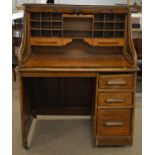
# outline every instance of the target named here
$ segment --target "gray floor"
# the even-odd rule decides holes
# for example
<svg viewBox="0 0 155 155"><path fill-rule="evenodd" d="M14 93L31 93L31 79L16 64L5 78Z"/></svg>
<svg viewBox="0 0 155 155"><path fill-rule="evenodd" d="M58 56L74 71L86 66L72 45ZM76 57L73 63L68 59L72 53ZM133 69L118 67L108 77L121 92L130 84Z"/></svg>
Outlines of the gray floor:
<svg viewBox="0 0 155 155"><path fill-rule="evenodd" d="M135 131L134 134L134 143L132 146L118 147L92 147L91 130L91 125L90 121L85 119L83 120L74 118L67 120L61 120L56 117L49 118L45 117L40 117L35 121L33 123L30 134L29 138L29 142L30 148L28 151L24 150L21 145L20 122L19 102L18 95L18 90L17 83L13 82L13 155L140 155L142 154L141 150L142 146L141 140L142 142L142 127L141 117L142 111L141 94L139 93L137 94L136 107Z"/></svg>

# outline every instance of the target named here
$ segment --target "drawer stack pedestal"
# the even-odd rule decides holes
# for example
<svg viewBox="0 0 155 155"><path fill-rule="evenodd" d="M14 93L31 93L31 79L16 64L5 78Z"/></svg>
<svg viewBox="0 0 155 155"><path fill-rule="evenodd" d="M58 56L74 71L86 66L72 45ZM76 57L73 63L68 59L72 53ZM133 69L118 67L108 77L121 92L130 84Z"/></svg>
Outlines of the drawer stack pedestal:
<svg viewBox="0 0 155 155"><path fill-rule="evenodd" d="M96 145L131 145L132 143L133 124L134 106L135 81L135 74L99 74L98 78L97 91L96 112L95 110L96 132Z"/></svg>

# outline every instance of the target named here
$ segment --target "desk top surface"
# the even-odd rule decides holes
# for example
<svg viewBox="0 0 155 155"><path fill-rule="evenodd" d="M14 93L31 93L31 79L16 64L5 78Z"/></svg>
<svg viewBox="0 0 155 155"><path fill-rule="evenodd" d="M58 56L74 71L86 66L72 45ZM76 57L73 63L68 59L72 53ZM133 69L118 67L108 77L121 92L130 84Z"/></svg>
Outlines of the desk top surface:
<svg viewBox="0 0 155 155"><path fill-rule="evenodd" d="M28 60L27 60L23 66L26 67L32 67L36 68L40 67L44 68L49 67L62 67L67 68L71 67L73 68L77 68L81 67L86 68L94 67L95 68L100 67L98 68L105 67L114 67L112 66L119 67L124 67L124 66L128 67L132 65L121 55L114 55L114 54L109 56L109 55L98 54L80 55L76 54L72 55L56 54L49 55L51 54L42 54L34 55L36 54L30 56Z"/></svg>

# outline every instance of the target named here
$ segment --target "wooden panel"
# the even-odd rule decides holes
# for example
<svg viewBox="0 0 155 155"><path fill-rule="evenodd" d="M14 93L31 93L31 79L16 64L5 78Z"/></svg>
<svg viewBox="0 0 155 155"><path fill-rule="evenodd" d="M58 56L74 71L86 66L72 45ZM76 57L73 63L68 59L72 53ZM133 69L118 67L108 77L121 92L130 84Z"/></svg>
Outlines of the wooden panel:
<svg viewBox="0 0 155 155"><path fill-rule="evenodd" d="M46 10L46 12L52 12L50 11L56 12L73 13L81 12L82 13L105 13L103 12L108 13L106 12L113 13L128 13L128 7L126 6L117 6L119 5L112 6L96 5L71 5L57 4L53 5L49 4L44 5L42 4L24 4L24 8L25 7L31 11L36 12L41 12Z"/></svg>
<svg viewBox="0 0 155 155"><path fill-rule="evenodd" d="M21 122L22 138L22 142L25 149L28 149L27 138L29 132L33 119L33 113L34 108L32 104L31 103L32 99L33 101L33 90L31 86L32 86L30 82L31 81L25 81L25 79L21 77L21 76L20 72L18 75L19 89L20 104L21 118Z"/></svg>
<svg viewBox="0 0 155 155"><path fill-rule="evenodd" d="M72 42L72 39L68 38L63 38L65 39L60 38L56 38L52 37L53 38L43 37L31 37L30 41L31 45L35 45L46 46L59 46L66 45L71 42Z"/></svg>
<svg viewBox="0 0 155 155"><path fill-rule="evenodd" d="M117 74L119 75L100 75L99 80L99 88L104 89L133 89L133 75L131 74L123 74L125 75L119 74L121 75Z"/></svg>
<svg viewBox="0 0 155 155"><path fill-rule="evenodd" d="M77 72L79 73L75 72L73 72L67 71L69 72L60 71L62 72L58 71L57 72L51 71L52 72L45 71L45 68L43 72L41 71L37 71L37 70L35 71L31 70L33 71L23 72L22 71L21 76L24 77L96 77L97 74L94 72Z"/></svg>
<svg viewBox="0 0 155 155"><path fill-rule="evenodd" d="M131 114L131 110L129 109L125 109L127 110L99 110L98 113L98 127L97 131L98 136L104 137L105 136L128 136L130 135L130 131L131 119L130 121Z"/></svg>
<svg viewBox="0 0 155 155"><path fill-rule="evenodd" d="M68 115L72 114L76 115L89 115L91 114L92 106L94 102L95 86L95 82L96 78L94 77L39 77L35 78L31 77L26 77L24 78L25 82L30 83L31 81L31 91L33 92L33 96L30 100L30 104L34 106L37 114L53 114Z"/></svg>
<svg viewBox="0 0 155 155"><path fill-rule="evenodd" d="M86 14L63 14L63 17L66 18L93 18L95 16L90 14L88 14L90 15Z"/></svg>
<svg viewBox="0 0 155 155"><path fill-rule="evenodd" d="M83 40L87 43L92 46L93 44L93 38L83 38Z"/></svg>
<svg viewBox="0 0 155 155"><path fill-rule="evenodd" d="M130 65L127 60L120 55L114 55L106 56L108 55L99 54L94 57L94 54L89 54L79 53L79 55L77 55L75 54L73 58L70 53L66 54L68 53L61 54L48 54L44 55L39 54L31 55L31 57L27 60L23 66L26 68L27 67L38 68L43 67L41 68L59 67L64 68L69 67L77 69L78 67L81 68L85 68L108 67L113 67L114 65L118 67L128 66ZM41 63L38 63L39 62Z"/></svg>
<svg viewBox="0 0 155 155"><path fill-rule="evenodd" d="M21 72L22 75L26 75L27 72L28 73L30 77L31 72L32 74L34 73L39 74L39 71L41 75L42 74L47 73L55 75L53 74L59 72L60 72L64 73L62 72L67 72L71 73L70 72L78 74L83 73L84 73L85 71L86 75L90 72L90 76L96 75L96 72L109 73L109 74L111 73L115 73L117 72L122 73L126 73L137 72L138 70L138 68L71 68L73 67L67 68L51 68L53 67L49 68L19 68L17 67L16 69ZM23 74L24 72L25 74Z"/></svg>
<svg viewBox="0 0 155 155"><path fill-rule="evenodd" d="M97 38L95 39L94 37L93 41L93 45L96 46L124 46L124 39L113 39L115 38L111 39L112 38L108 39L110 38L107 39L105 38L101 39Z"/></svg>
<svg viewBox="0 0 155 155"><path fill-rule="evenodd" d="M95 87L91 87L95 85L95 80L93 84L92 82L92 78L77 78L72 77L74 78L65 78L64 89L64 98L63 103L64 101L65 106L70 107L70 106L75 107L79 107L77 106L84 107L88 107L90 110L91 112L92 106L92 98L91 96L95 93L94 88Z"/></svg>
<svg viewBox="0 0 155 155"><path fill-rule="evenodd" d="M82 115L86 116L90 116L90 112L91 112L89 108L87 107L62 107L64 108L60 107L62 108L58 107L38 107L37 114L40 115L67 115L82 116L80 115L84 116Z"/></svg>
<svg viewBox="0 0 155 155"><path fill-rule="evenodd" d="M72 42L72 39L70 38L63 38L62 43L64 45L66 45Z"/></svg>
<svg viewBox="0 0 155 155"><path fill-rule="evenodd" d="M37 99L36 103L37 105L37 109L39 109L39 107L58 107L61 103L61 79L59 78L35 78L34 81L36 83L36 87L34 89L35 93L34 97L38 98ZM32 79L34 78L29 78Z"/></svg>
<svg viewBox="0 0 155 155"><path fill-rule="evenodd" d="M48 46L46 45L51 46L62 46L62 39L60 38L52 38L40 37L42 38L36 37L31 37L30 41L31 45L43 45Z"/></svg>
<svg viewBox="0 0 155 155"><path fill-rule="evenodd" d="M64 22L63 27L64 30L74 30L81 31L79 30L83 31L85 30L86 31L92 31L92 19L90 18L84 18L79 16L78 18L64 18Z"/></svg>
<svg viewBox="0 0 155 155"><path fill-rule="evenodd" d="M98 102L99 107L117 107L122 106L120 107L131 106L132 104L132 93L130 92L117 92L113 93L109 92L110 93L105 92L107 93L99 93L99 97Z"/></svg>
<svg viewBox="0 0 155 155"><path fill-rule="evenodd" d="M97 140L95 141L97 141L96 145L100 146L104 146L117 145L131 145L132 143L131 137L127 136L122 136L124 137L107 137L97 138Z"/></svg>

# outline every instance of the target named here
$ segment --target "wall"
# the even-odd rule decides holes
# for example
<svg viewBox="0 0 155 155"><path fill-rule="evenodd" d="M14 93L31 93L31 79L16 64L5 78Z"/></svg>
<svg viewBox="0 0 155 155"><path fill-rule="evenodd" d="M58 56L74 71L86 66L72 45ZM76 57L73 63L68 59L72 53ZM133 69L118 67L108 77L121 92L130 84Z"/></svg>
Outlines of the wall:
<svg viewBox="0 0 155 155"><path fill-rule="evenodd" d="M55 0L55 3L60 4L58 3L69 4L89 4L104 5L112 5L117 3L118 5L118 3L123 4L127 4L127 0ZM42 2L40 3L44 3L48 0L12 0L12 9L13 9L17 8L15 7L18 6L24 3L37 3ZM131 0L132 3L136 2L140 3L142 0Z"/></svg>
<svg viewBox="0 0 155 155"><path fill-rule="evenodd" d="M56 3L71 4L88 4L89 6L89 4L104 5L113 5L117 3L126 4L127 4L127 0L55 0Z"/></svg>
<svg viewBox="0 0 155 155"><path fill-rule="evenodd" d="M12 9L16 9L16 7L23 4L24 3L46 3L46 0L12 0Z"/></svg>

